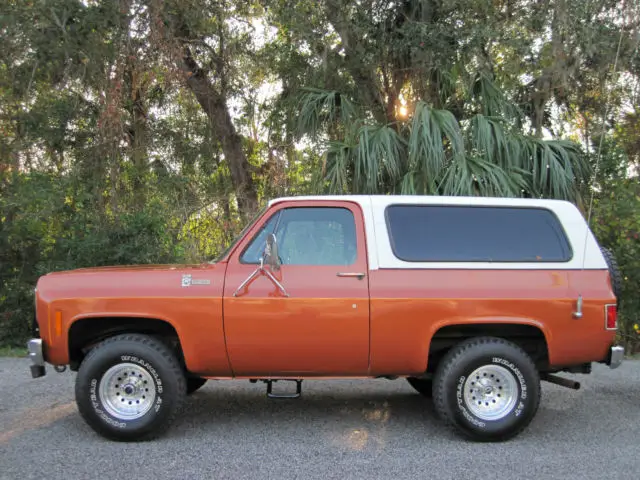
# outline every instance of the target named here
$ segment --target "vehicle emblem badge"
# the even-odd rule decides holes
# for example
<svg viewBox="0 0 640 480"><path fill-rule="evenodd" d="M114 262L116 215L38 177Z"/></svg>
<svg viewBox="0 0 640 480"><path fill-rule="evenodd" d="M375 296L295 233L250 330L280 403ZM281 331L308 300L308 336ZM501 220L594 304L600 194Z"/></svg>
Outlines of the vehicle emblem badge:
<svg viewBox="0 0 640 480"><path fill-rule="evenodd" d="M181 283L182 287L188 287L192 285L210 285L211 281L207 279L192 279L192 275L188 274L183 274L182 277L182 281Z"/></svg>

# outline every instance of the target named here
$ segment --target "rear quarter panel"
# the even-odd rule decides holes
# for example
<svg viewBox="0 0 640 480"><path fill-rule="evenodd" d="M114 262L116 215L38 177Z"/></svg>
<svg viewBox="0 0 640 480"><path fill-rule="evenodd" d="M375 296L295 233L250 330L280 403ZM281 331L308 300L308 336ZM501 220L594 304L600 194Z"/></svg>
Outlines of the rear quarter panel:
<svg viewBox="0 0 640 480"><path fill-rule="evenodd" d="M426 371L431 338L443 326L473 323L515 323L535 326L543 332L548 346L550 364L560 366L573 365L604 358L615 334L603 329L603 305L610 300L606 290L606 272L575 272L563 270L416 270L383 270L371 271L370 280L371 304L371 371L373 375L396 374L418 374ZM584 292L591 298L585 305L585 316L581 319L574 318L577 284L592 283L603 287L594 287Z"/></svg>
<svg viewBox="0 0 640 480"><path fill-rule="evenodd" d="M443 326L472 323L516 323L536 326L546 338L551 366L563 367L604 359L615 338L615 331L606 330L604 324L604 305L615 301L608 279L608 272L598 244L581 213L573 204L566 201L498 198L371 196L371 213L374 229L368 244L377 251L377 266L370 271L371 321L371 371L373 375L416 374L425 372L432 336ZM574 253L569 261L560 263L436 262L406 262L396 257L390 241L385 210L390 204L429 205L472 205L543 208L551 210L559 220ZM578 319L573 316L579 294L584 298L583 318Z"/></svg>

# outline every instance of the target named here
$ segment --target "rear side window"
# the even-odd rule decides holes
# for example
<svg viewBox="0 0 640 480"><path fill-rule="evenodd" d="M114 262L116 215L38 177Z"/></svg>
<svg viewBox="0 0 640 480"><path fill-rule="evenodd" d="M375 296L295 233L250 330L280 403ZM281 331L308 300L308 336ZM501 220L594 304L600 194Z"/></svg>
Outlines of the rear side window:
<svg viewBox="0 0 640 480"><path fill-rule="evenodd" d="M549 210L537 208L449 206L393 205L386 209L387 224L392 248L395 256L404 261L413 262L565 262L571 260L572 254L568 240L556 216Z"/></svg>

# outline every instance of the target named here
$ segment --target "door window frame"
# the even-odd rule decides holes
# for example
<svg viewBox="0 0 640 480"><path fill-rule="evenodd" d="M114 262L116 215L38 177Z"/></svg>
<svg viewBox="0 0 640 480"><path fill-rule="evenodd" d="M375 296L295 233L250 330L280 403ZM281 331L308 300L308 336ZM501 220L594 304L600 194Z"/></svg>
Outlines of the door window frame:
<svg viewBox="0 0 640 480"><path fill-rule="evenodd" d="M279 202L270 207L252 227L238 244L229 257L229 262L255 267L255 263L242 262L241 258L245 251L263 228L275 215L279 215L284 210L290 208L344 208L348 210L352 213L355 225L356 245L356 260L349 266L354 266L363 261L365 266L368 266L366 235L365 232L364 215L360 205L354 202L338 200L332 201L329 200L320 202L314 201ZM306 268L321 267L325 268L329 267L338 268L346 265L283 265L283 267L302 267Z"/></svg>

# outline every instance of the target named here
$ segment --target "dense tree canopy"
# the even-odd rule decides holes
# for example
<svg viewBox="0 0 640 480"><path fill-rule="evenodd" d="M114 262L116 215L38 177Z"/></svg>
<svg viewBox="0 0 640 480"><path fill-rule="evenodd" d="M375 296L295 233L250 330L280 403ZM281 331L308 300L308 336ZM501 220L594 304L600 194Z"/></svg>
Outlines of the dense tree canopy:
<svg viewBox="0 0 640 480"><path fill-rule="evenodd" d="M626 273L625 296L632 297L640 282L637 257L638 168L640 164L640 5L634 0L368 0L110 0L5 0L0 9L0 343L22 338L31 312L31 291L38 275L55 269L114 263L198 261L218 254L265 199L287 194L336 192L522 196L563 198L576 202L590 218L603 242L615 249ZM640 309L631 299L623 307L627 335Z"/></svg>

